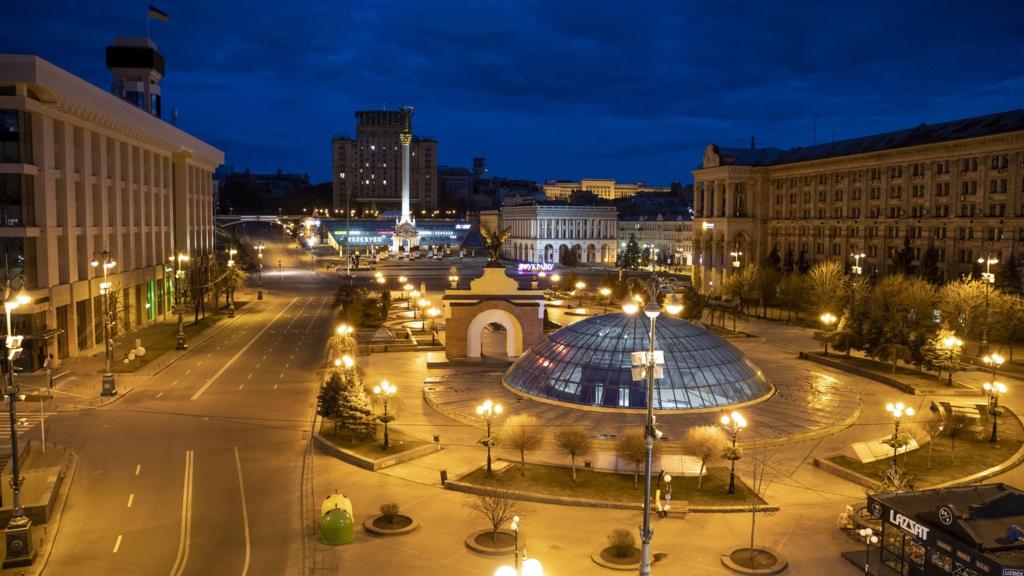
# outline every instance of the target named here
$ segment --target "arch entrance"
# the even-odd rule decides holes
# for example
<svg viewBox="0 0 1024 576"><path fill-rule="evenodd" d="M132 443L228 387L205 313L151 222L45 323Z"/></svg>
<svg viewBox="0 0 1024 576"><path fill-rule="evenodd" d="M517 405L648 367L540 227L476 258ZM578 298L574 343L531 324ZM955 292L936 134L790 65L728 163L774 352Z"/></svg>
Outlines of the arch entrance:
<svg viewBox="0 0 1024 576"><path fill-rule="evenodd" d="M504 336L503 356L516 358L543 338L544 295L542 290L520 290L516 280L507 276L503 268L485 268L483 277L472 281L468 290L447 290L443 299L446 319L446 357L451 358L463 358L478 359L482 357L485 329L490 336Z"/></svg>

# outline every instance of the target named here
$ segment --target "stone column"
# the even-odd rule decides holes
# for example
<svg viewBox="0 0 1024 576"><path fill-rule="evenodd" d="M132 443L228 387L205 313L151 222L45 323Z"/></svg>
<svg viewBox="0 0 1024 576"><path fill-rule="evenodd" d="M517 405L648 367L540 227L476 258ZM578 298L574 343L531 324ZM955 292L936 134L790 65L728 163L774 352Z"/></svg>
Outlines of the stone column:
<svg viewBox="0 0 1024 576"><path fill-rule="evenodd" d="M402 187L401 210L400 222L411 222L410 207L410 184L411 154L410 150L412 137L410 133L402 133L400 136L403 162L402 167Z"/></svg>

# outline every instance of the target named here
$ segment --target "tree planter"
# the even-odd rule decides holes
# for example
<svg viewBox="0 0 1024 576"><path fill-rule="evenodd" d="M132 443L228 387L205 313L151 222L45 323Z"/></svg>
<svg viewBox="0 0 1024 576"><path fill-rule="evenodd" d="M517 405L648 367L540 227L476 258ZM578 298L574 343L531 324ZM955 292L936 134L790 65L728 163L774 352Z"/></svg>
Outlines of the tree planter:
<svg viewBox="0 0 1024 576"><path fill-rule="evenodd" d="M641 550L634 547L630 549L629 554L625 557L619 557L612 546L604 546L596 549L592 552L591 559L597 564L603 567L615 570L628 571L635 571L639 569L641 562Z"/></svg>
<svg viewBox="0 0 1024 576"><path fill-rule="evenodd" d="M788 567L788 562L776 551L765 548L755 548L752 560L750 556L750 548L742 547L721 556L721 563L732 571L742 574L753 575L773 575L783 573Z"/></svg>
<svg viewBox="0 0 1024 576"><path fill-rule="evenodd" d="M505 530L498 530L496 541L492 539L492 531L488 529L472 533L466 538L465 543L466 547L481 554L497 556L512 554L515 552L515 536L511 531Z"/></svg>
<svg viewBox="0 0 1024 576"><path fill-rule="evenodd" d="M396 514L391 521L388 517L381 515L376 515L366 519L363 524L363 529L370 533L381 536L394 536L407 534L417 529L421 525L418 521L406 515L400 514Z"/></svg>

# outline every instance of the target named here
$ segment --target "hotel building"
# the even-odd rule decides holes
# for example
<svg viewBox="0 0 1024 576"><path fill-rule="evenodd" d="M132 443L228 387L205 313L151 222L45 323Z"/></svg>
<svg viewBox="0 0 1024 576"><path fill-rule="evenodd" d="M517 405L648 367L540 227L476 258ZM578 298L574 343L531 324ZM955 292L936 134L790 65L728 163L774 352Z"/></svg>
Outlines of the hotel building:
<svg viewBox="0 0 1024 576"><path fill-rule="evenodd" d="M710 144L705 150L702 167L693 171L695 186L695 283L712 292L737 265L761 264L774 247L784 259L788 251L798 261L802 252L809 263L833 258L853 265L853 254L866 254L859 262L866 274L885 274L892 269L892 255L908 246L918 265L930 247L940 273L948 280L969 272L979 257L1020 258L1019 242L1024 232L1024 109L941 123L803 148L725 148Z"/></svg>
<svg viewBox="0 0 1024 576"><path fill-rule="evenodd" d="M117 97L37 57L28 55L0 55L0 270L17 287L22 276L33 303L16 309L14 330L26 336L22 367L36 369L47 353L61 359L102 348L102 269L89 264L106 250L115 262L108 279L118 293L118 331L127 331L171 315L171 278L164 270L169 256L181 250L195 258L212 252L214 231L212 173L223 161L223 152L159 119L158 85L145 90L142 98L134 88ZM155 46L148 42L138 50L155 52ZM137 66L156 65L151 54L148 63L137 61ZM115 70L115 88L128 85L116 81L121 69Z"/></svg>

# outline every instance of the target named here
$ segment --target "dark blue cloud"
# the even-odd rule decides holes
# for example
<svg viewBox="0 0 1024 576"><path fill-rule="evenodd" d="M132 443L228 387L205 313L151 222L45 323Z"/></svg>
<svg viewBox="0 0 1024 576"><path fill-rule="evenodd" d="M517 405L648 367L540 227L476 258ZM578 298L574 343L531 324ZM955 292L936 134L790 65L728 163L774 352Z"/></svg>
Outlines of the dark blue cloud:
<svg viewBox="0 0 1024 576"><path fill-rule="evenodd" d="M315 180L329 178L331 136L353 131L353 110L415 104L415 131L438 139L440 162L466 166L472 156L487 156L493 174L534 178L610 177L663 184L675 179L688 180L705 144L746 145L754 134L759 144L785 147L864 134L1021 107L1024 78L1024 46L1017 30L1024 8L1019 2L857 2L645 2L509 0L411 2L404 0L227 3L192 0L168 0L156 4L171 15L169 24L152 22L152 36L166 57L165 110L180 109L180 126L223 148L237 169L308 171ZM6 20L0 51L35 53L103 87L110 81L103 64L103 48L116 35L145 34L145 2L122 0L85 4L68 0L16 0Z"/></svg>

